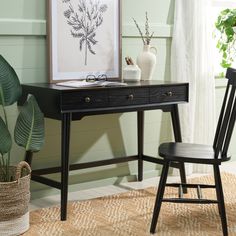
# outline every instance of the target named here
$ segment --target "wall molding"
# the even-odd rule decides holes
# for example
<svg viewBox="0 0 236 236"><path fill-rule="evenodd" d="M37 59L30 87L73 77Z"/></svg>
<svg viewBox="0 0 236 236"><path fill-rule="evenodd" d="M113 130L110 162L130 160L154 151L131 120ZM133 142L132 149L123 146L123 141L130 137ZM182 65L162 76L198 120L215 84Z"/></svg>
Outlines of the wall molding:
<svg viewBox="0 0 236 236"><path fill-rule="evenodd" d="M0 35L19 36L45 36L46 34L46 20L23 19L13 19L5 18L7 19L2 18L1 20L0 18ZM157 38L165 38L172 37L172 25L164 24L162 24L150 23L150 28L154 33L154 37ZM140 36L136 27L133 23L124 23L122 27L122 37L126 38L139 37L141 37ZM140 28L144 29L144 24L140 24Z"/></svg>
<svg viewBox="0 0 236 236"><path fill-rule="evenodd" d="M228 79L224 78L216 78L215 81L215 87L218 88L222 88L223 86L223 88L227 86Z"/></svg>
<svg viewBox="0 0 236 236"><path fill-rule="evenodd" d="M28 36L32 35L45 36L46 34L46 20L42 20L24 19L2 19L4 18L0 19L0 35L25 36L23 35Z"/></svg>

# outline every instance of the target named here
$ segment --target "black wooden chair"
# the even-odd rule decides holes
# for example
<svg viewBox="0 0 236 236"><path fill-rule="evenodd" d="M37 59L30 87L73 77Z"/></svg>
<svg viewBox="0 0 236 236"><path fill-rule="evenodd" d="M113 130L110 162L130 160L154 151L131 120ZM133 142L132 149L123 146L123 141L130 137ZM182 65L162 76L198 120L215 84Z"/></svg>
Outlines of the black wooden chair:
<svg viewBox="0 0 236 236"><path fill-rule="evenodd" d="M236 98L235 94L236 84L236 69L228 68L226 75L228 82L222 106L215 135L213 146L185 143L172 142L168 143L164 143L159 146L159 155L164 158L164 163L157 193L151 225L150 232L154 233L156 228L157 222L161 207L162 202L185 203L210 204L218 204L219 214L220 214L223 233L224 236L228 235L227 223L222 185L219 167L223 161L228 161L231 158L227 154L228 149L234 126L236 115ZM168 170L171 162L177 162L184 163L191 163L206 164L213 165L215 185L193 184L166 184ZM201 188L215 188L216 192L217 200L211 200L202 198ZM178 198L163 198L164 192L166 186L175 187L179 188L179 194ZM197 199L183 198L183 187L192 188L196 188L198 197Z"/></svg>

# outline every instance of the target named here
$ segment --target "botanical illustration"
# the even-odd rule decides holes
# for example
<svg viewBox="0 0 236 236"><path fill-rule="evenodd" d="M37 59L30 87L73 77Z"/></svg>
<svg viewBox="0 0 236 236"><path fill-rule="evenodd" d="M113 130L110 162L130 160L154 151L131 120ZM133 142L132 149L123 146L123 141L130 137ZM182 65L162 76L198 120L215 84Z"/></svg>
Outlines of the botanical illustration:
<svg viewBox="0 0 236 236"><path fill-rule="evenodd" d="M87 56L89 52L95 56L96 52L93 47L99 42L96 39L96 33L97 29L101 26L104 20L103 17L104 13L106 12L108 8L107 4L102 4L100 0L78 0L78 4L77 4L76 8L72 5L71 0L62 0L63 4L67 4L68 8L64 11L64 15L70 28L71 36L75 38L78 38L79 42L79 47L80 51L85 50L85 55L84 64L87 65Z"/></svg>

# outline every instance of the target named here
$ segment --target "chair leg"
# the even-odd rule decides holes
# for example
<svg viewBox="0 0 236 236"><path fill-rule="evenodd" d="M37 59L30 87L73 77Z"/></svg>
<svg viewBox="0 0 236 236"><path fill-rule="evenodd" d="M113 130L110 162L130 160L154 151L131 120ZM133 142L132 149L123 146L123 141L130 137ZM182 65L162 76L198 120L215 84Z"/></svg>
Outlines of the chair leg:
<svg viewBox="0 0 236 236"><path fill-rule="evenodd" d="M218 192L217 189L217 188L219 184L218 185L218 180L216 179L216 175L215 166L213 166L214 174L215 183L216 187L216 194L218 202L220 198L219 190ZM221 217L222 213L221 212L221 207L219 206L219 202L218 204L218 209L220 217Z"/></svg>
<svg viewBox="0 0 236 236"><path fill-rule="evenodd" d="M184 182L186 185L187 182L185 168L185 166L183 162L180 162L179 164L179 168L181 181L182 185ZM183 187L183 193L185 193L186 195L187 191L187 187Z"/></svg>
<svg viewBox="0 0 236 236"><path fill-rule="evenodd" d="M218 206L221 219L222 228L223 234L224 236L228 236L227 221L225 209L224 198L222 186L221 178L220 174L219 165L214 165L214 174L216 189L216 193L218 202Z"/></svg>
<svg viewBox="0 0 236 236"><path fill-rule="evenodd" d="M170 165L169 161L168 161L164 163L161 175L158 189L156 198L155 203L152 220L150 230L150 231L153 235L155 232L156 227L158 218L160 211L163 197L166 183L168 173L169 165Z"/></svg>

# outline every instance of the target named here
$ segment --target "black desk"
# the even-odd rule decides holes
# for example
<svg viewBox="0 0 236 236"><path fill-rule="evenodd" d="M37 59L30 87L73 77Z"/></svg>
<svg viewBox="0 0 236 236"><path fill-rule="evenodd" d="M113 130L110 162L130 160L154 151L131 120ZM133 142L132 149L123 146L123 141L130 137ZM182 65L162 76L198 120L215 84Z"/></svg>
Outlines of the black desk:
<svg viewBox="0 0 236 236"><path fill-rule="evenodd" d="M85 88L81 89L58 86L53 84L42 83L34 84L26 84L22 85L23 89L23 94L19 102L19 106L25 101L28 94L34 94L45 117L54 119L61 120L61 166L57 167L34 170L32 172L32 180L54 187L61 190L61 220L66 220L67 210L68 182L69 170L74 170L132 161L138 160L138 179L140 182L143 178L143 161L147 161L162 164L162 160L154 157L147 156L143 154L143 138L144 116L144 111L147 110L161 109L165 112L171 112L172 121L174 132L175 140L181 142L181 136L177 103L188 102L188 83L178 83L158 81L143 81L135 83L128 83L128 86L122 87L107 87ZM70 125L72 120L80 120L85 116L103 114L127 112L133 111L137 111L138 147L138 151L137 155L117 158L92 162L69 165ZM61 183L44 177L42 175L48 174L61 172ZM172 166L179 168L182 182L185 182L185 172L183 164L177 163L172 163ZM27 154L26 159L31 165L32 157L31 152Z"/></svg>

